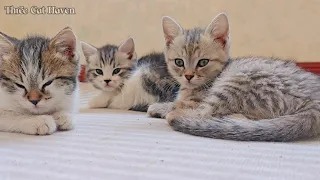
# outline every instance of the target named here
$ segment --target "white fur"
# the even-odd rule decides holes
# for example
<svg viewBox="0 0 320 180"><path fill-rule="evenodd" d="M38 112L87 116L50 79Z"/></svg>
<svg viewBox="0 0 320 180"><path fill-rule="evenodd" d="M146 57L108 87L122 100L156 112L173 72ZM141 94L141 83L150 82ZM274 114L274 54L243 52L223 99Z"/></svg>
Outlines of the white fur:
<svg viewBox="0 0 320 180"><path fill-rule="evenodd" d="M117 95L117 92L113 91L101 91L99 95L90 100L88 105L90 109L91 108L104 108L108 106L113 98Z"/></svg>
<svg viewBox="0 0 320 180"><path fill-rule="evenodd" d="M51 134L56 131L57 126L53 117L54 116L46 115L40 115L38 116L23 114L17 112L5 110L0 110L0 131L11 132L22 133L34 135L42 135Z"/></svg>
<svg viewBox="0 0 320 180"><path fill-rule="evenodd" d="M174 102L168 102L166 103L155 103L149 106L147 113L149 116L153 117L160 116L161 118L165 118L167 114L171 112L174 108Z"/></svg>
<svg viewBox="0 0 320 180"><path fill-rule="evenodd" d="M0 87L0 131L21 133L35 135L42 135L51 134L57 130L69 130L74 128L74 121L73 116L75 111L76 99L78 92L78 90L75 91L73 95L69 96L62 95L63 89L59 90L56 88L50 87L54 89L52 95L53 93L54 98L46 101L40 101L37 109L29 102L25 99L21 93L13 95L9 95Z"/></svg>
<svg viewBox="0 0 320 180"><path fill-rule="evenodd" d="M146 92L142 86L142 77L141 77L143 74L142 69L144 68L140 68L139 70L135 72L131 78L126 82L120 94L113 98L113 100L109 106L110 108L119 109L130 109L132 106L142 104L151 104L156 102L157 100L158 99L154 96Z"/></svg>
<svg viewBox="0 0 320 180"><path fill-rule="evenodd" d="M129 110L132 106L142 104L151 104L155 103L158 99L154 96L146 92L142 86L142 79L141 77L143 73L143 68L141 68L134 72L134 74L123 84L125 84L121 91L122 92L117 93L113 92L103 92L95 98L90 101L89 103L89 107L94 108L99 108L106 107L114 109L124 109Z"/></svg>

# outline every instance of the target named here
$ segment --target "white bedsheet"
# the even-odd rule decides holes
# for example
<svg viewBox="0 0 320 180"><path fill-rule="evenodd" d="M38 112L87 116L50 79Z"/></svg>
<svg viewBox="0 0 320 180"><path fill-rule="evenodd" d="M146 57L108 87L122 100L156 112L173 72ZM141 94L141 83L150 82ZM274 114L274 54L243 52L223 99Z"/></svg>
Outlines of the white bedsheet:
<svg viewBox="0 0 320 180"><path fill-rule="evenodd" d="M250 179L269 180L273 179L304 180L320 180L320 139L291 143L237 142L196 137L176 132L170 129L165 120L148 118L144 113L112 110L89 110L83 109L77 116L77 125L75 130L66 132L59 132L49 136L32 136L9 133L0 133L0 180L41 180L48 179L52 180L65 179L86 180L97 179L101 180L110 179L143 179L150 180L154 179L165 180L192 179L196 180L205 179L211 180L236 179ZM87 85L82 84L82 108L85 108L88 98L92 96L92 91L88 89Z"/></svg>

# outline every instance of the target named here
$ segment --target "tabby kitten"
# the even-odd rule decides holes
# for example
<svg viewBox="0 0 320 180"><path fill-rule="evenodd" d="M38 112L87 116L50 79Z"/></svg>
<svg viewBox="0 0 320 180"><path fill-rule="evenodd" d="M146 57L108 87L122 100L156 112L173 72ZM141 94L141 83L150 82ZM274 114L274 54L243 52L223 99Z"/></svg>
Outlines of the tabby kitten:
<svg viewBox="0 0 320 180"><path fill-rule="evenodd" d="M0 131L22 133L34 135L42 135L51 134L57 130L71 130L74 126L74 122L72 117L77 91L77 76L79 67L79 56L76 50L76 37L71 29L67 27L58 33L54 38L50 39L40 36L31 36L20 40L0 33L0 127Z"/></svg>
<svg viewBox="0 0 320 180"><path fill-rule="evenodd" d="M320 77L297 67L294 62L280 60L272 58L251 57L247 58L229 59L229 25L227 15L223 13L216 16L205 30L198 28L187 30L182 29L178 23L169 17L163 17L163 29L166 43L165 54L169 71L172 75L181 85L178 97L174 103L154 104L149 107L148 114L155 117L165 117L174 130L198 136L245 141L289 141L317 136L320 131ZM247 118L235 119L226 117L233 114L241 114Z"/></svg>
<svg viewBox="0 0 320 180"><path fill-rule="evenodd" d="M158 102L174 101L173 100L179 87L178 85L168 72L163 53L152 53L137 60L133 38L129 38L119 46L111 45L106 45L100 48L97 48L82 41L82 49L86 58L87 64L87 78L91 84L102 92L88 103L90 108L102 108L106 107L116 109L122 109L140 111L146 112L149 105Z"/></svg>

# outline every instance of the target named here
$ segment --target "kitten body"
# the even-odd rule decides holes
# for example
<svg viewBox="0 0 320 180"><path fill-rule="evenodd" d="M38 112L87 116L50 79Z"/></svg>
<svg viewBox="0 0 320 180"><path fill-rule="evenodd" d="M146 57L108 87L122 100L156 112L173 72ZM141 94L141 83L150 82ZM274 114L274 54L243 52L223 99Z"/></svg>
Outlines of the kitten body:
<svg viewBox="0 0 320 180"><path fill-rule="evenodd" d="M158 102L174 101L173 100L179 87L173 78L168 73L163 53L151 53L142 57L137 60L134 50L134 43L132 38L129 38L120 46L107 45L100 48L96 48L86 43L82 43L82 47L87 60L88 69L87 72L87 76L92 85L102 92L96 97L89 102L89 107L94 108L101 108L106 107L116 109L120 109L140 111L146 112L149 105ZM118 73L114 73L114 71L119 71Z"/></svg>
<svg viewBox="0 0 320 180"><path fill-rule="evenodd" d="M294 62L271 58L253 57L233 59L229 59L229 26L227 16L222 13L217 16L205 30L200 29L184 30L172 19L168 17L163 17L163 26L166 42L166 60L169 71L179 82L181 86L177 100L173 103L154 104L149 107L148 114L155 117L165 117L174 130L194 135L206 137L247 141L289 141L317 136L320 132L320 77L312 73L303 70L296 66ZM228 116L241 113L245 118L235 119Z"/></svg>
<svg viewBox="0 0 320 180"><path fill-rule="evenodd" d="M57 34L54 38L50 39L40 36L30 36L20 40L0 33L0 131L21 133L39 135L51 134L57 130L71 130L74 126L73 114L77 111L75 107L77 98L77 76L79 68L79 56L76 50L76 37L70 28L65 28Z"/></svg>

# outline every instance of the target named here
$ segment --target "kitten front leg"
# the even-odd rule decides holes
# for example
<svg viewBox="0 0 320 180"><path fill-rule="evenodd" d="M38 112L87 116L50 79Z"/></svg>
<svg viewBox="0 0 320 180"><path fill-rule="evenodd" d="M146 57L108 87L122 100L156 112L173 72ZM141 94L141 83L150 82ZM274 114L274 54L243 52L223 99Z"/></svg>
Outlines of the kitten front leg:
<svg viewBox="0 0 320 180"><path fill-rule="evenodd" d="M199 102L192 101L188 100L189 101L177 101L175 104L176 109L194 109L198 107L199 106Z"/></svg>
<svg viewBox="0 0 320 180"><path fill-rule="evenodd" d="M47 135L51 134L56 131L56 126L57 126L53 117L49 115L25 115L18 113L20 114L14 113L16 112L6 111L7 112L2 111L1 113L0 111L0 131L5 132L9 132L22 133L32 135Z"/></svg>
<svg viewBox="0 0 320 180"><path fill-rule="evenodd" d="M234 113L229 107L230 107L229 101L215 97L212 97L203 102L199 103L200 102L194 102L194 105L190 102L187 103L182 101L181 104L184 104L184 106L180 106L180 108L177 108L166 116L166 120L170 123L174 120L182 120L185 118L194 119L205 118L203 119L209 118L214 116L218 117L222 117L235 114ZM189 107L185 106L189 104ZM243 115L239 116L243 118Z"/></svg>
<svg viewBox="0 0 320 180"><path fill-rule="evenodd" d="M97 96L90 100L88 106L90 106L88 107L92 109L99 108L104 108L108 107L110 103L112 98L111 99L112 94L111 96L110 94L106 92L103 92L101 93Z"/></svg>
<svg viewBox="0 0 320 180"><path fill-rule="evenodd" d="M165 103L155 103L149 106L147 113L150 117L161 118L165 118L169 112L171 112L174 108L174 103L172 102L169 102Z"/></svg>
<svg viewBox="0 0 320 180"><path fill-rule="evenodd" d="M66 131L68 130L72 130L74 127L74 119L72 114L67 112L57 112L53 114L53 118L54 118L57 125L58 130Z"/></svg>
<svg viewBox="0 0 320 180"><path fill-rule="evenodd" d="M168 121L172 121L171 120L176 118L177 117L184 115L189 112L195 110L193 109L197 109L199 107L200 103L195 101L189 100L177 100L175 103L175 107L172 111L168 112L166 116L165 117Z"/></svg>
<svg viewBox="0 0 320 180"><path fill-rule="evenodd" d="M175 105L175 109L168 113L165 118L169 122L180 117L189 113L195 109L199 107L199 103L198 102L190 101L177 101Z"/></svg>

